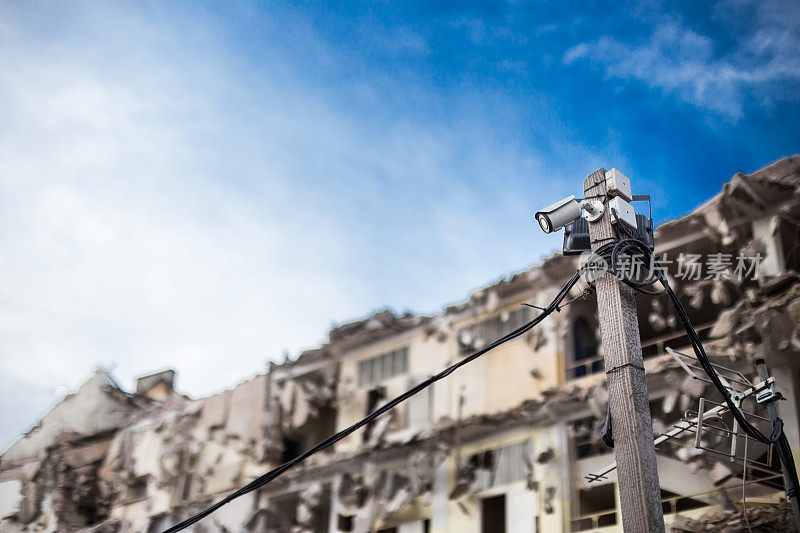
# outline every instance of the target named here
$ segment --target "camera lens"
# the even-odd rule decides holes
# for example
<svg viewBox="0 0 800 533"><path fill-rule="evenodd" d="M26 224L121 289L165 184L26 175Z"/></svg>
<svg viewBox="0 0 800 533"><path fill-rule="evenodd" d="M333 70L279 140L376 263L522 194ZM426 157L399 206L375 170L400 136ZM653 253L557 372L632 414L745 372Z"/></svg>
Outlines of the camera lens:
<svg viewBox="0 0 800 533"><path fill-rule="evenodd" d="M537 219L542 230L546 233L552 232L551 231L551 226L549 221L545 214L539 214L538 218Z"/></svg>

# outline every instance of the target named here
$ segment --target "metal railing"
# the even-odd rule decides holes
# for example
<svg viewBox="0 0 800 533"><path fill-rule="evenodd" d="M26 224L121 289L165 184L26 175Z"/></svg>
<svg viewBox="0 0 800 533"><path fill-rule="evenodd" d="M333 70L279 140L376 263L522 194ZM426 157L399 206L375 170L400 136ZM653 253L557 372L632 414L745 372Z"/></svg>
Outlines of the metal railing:
<svg viewBox="0 0 800 533"><path fill-rule="evenodd" d="M585 531L615 525L617 524L617 512L616 508L596 513L582 515L572 519L571 522L571 532ZM609 517L609 520L604 520L604 522L601 526L600 522L603 517Z"/></svg>
<svg viewBox="0 0 800 533"><path fill-rule="evenodd" d="M603 371L604 359L601 355L588 359L584 359L565 366L566 376L567 380L574 380ZM647 339L641 344L643 353L649 348L656 347L655 353L648 356L644 355L645 358L663 354L668 342L687 337L686 332L682 330ZM715 323L714 321L695 326L695 330L700 334L711 329ZM578 376L581 368L585 370Z"/></svg>
<svg viewBox="0 0 800 533"><path fill-rule="evenodd" d="M739 482L725 487L718 487L703 491L690 494L677 495L661 499L664 510L664 514L676 514L680 511L686 511L715 505L717 504L704 502L695 498L711 494L730 489L741 490L743 483ZM571 531L585 531L613 525L617 524L617 509L611 509L609 510L581 515L571 519ZM744 483L745 486L757 483L762 483L783 477L781 474L774 474L762 478L752 479ZM680 500L693 500L702 505L696 505L686 509L678 509ZM600 523L603 517L613 517L603 524Z"/></svg>
<svg viewBox="0 0 800 533"><path fill-rule="evenodd" d="M642 350L655 346L657 354L663 354L665 350L665 343L671 341L682 338L687 337L685 330L679 330L649 339L642 343ZM694 327L695 331L702 337L701 333L711 329L717 321L715 320Z"/></svg>
<svg viewBox="0 0 800 533"><path fill-rule="evenodd" d="M576 379L597 373L603 370L604 366L604 360L603 356L599 356L593 358L581 360L566 367L567 380ZM578 372L581 367L585 369L583 373Z"/></svg>
<svg viewBox="0 0 800 533"><path fill-rule="evenodd" d="M678 495L671 497L662 499L662 504L669 504L671 510L669 514L673 514L677 513L677 501L685 499L694 499L700 496L711 494L726 490L732 489L741 490L743 483L738 481L737 483L724 487L718 487L704 491L686 495ZM782 474L776 474L756 479L752 479L744 483L745 486L757 483L763 483L778 478L782 478ZM702 502L706 504L696 508L715 505L713 504Z"/></svg>

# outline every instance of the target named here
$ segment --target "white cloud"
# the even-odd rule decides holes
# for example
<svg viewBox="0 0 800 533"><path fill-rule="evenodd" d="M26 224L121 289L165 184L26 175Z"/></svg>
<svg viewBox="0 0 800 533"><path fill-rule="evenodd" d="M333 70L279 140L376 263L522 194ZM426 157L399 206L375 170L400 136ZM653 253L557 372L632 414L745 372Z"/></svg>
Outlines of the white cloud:
<svg viewBox="0 0 800 533"><path fill-rule="evenodd" d="M561 60L566 66L584 58L603 69L608 79L636 80L701 108L707 109L734 120L741 118L749 100L755 99L757 105L768 106L773 99L793 98L786 91L776 90L774 84L800 81L800 8L796 2L771 1L757 2L737 2L752 8L756 13L745 34L737 35L737 42L733 49L723 52L718 51L712 39L689 28L679 21L671 19L658 23L647 40L640 44L632 44L608 35L589 43L581 43L568 49ZM719 6L718 12L725 11Z"/></svg>
<svg viewBox="0 0 800 533"><path fill-rule="evenodd" d="M568 49L564 54L562 61L563 64L568 65L574 63L574 62L587 56L590 50L588 45L585 43L579 43L579 44Z"/></svg>
<svg viewBox="0 0 800 533"><path fill-rule="evenodd" d="M282 61L268 41L258 69L241 57L229 39L191 20L160 12L149 17L128 8L68 5L50 14L9 11L0 28L0 98L4 102L0 130L0 283L0 447L35 419L64 387L74 389L96 363L113 368L125 386L137 375L170 366L178 369L180 389L196 395L218 390L263 369L264 360L320 342L331 319L351 318L384 304L433 310L501 272L535 262L537 253L559 245L536 234L524 194L535 188L541 197L563 197L559 178L575 168L547 169L521 145L499 136L493 125L479 119L475 106L448 125L399 116L375 122L370 115L335 104L323 87L308 87L291 71L309 66L296 58ZM301 26L279 30L326 63L336 62L336 53ZM407 46L424 53L424 45L410 35Z"/></svg>

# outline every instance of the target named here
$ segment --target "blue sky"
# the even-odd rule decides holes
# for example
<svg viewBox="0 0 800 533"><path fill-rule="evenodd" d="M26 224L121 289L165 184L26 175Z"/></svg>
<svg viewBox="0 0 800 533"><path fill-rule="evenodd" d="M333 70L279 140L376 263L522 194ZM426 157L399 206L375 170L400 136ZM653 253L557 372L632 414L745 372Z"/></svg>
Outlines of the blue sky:
<svg viewBox="0 0 800 533"><path fill-rule="evenodd" d="M319 343L329 327L381 307L432 313L494 279L529 266L559 247L561 237L541 235L530 216L538 207L579 191L583 178L600 166L619 168L633 179L635 193L651 193L656 222L683 214L711 196L737 171L750 172L797 150L800 131L800 4L793 1L747 1L636 3L598 2L578 10L558 2L413 2L394 4L135 2L0 2L0 277L0 446L6 445L67 391L74 390L96 365L112 368L124 386L131 387L135 376L171 366L179 371L179 389L195 396L215 391L262 370L265 362Z"/></svg>

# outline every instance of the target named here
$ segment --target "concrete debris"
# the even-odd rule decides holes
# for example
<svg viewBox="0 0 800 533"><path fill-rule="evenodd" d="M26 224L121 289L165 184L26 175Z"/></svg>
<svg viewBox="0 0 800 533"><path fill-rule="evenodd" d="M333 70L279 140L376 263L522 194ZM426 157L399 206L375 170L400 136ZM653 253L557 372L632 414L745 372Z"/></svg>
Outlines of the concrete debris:
<svg viewBox="0 0 800 533"><path fill-rule="evenodd" d="M743 512L738 510L732 511L718 511L705 514L696 520L685 517L679 517L672 525L672 532L687 532L698 533L702 532L715 533L742 533L746 532L783 533L797 530L794 521L791 510L785 505L767 505L748 507L746 519Z"/></svg>
<svg viewBox="0 0 800 533"><path fill-rule="evenodd" d="M722 311L714 325L709 333L710 338L715 339L732 336L735 330L735 326L737 325L740 313L738 306L733 308Z"/></svg>
<svg viewBox="0 0 800 533"><path fill-rule="evenodd" d="M547 335L540 329L535 328L526 335L526 337L529 345L534 351L538 351L544 348L547 344L549 339Z"/></svg>
<svg viewBox="0 0 800 533"><path fill-rule="evenodd" d="M321 483L312 483L299 493L299 500L296 513L296 527L291 530L295 533L310 533L314 531L316 524L319 520L317 514L324 495L323 487Z"/></svg>
<svg viewBox="0 0 800 533"><path fill-rule="evenodd" d="M676 325L676 319L673 313L665 311L660 299L653 299L651 302L651 310L648 316L648 321L653 329L656 331L662 331L666 329L673 329Z"/></svg>
<svg viewBox="0 0 800 533"><path fill-rule="evenodd" d="M707 388L707 384L705 382L690 376L685 376L679 389L691 400L695 400L702 396Z"/></svg>
<svg viewBox="0 0 800 533"><path fill-rule="evenodd" d="M369 489L364 483L362 475L354 476L346 471L339 479L337 495L338 500L343 507L351 509L358 509L364 506L369 495Z"/></svg>
<svg viewBox="0 0 800 533"><path fill-rule="evenodd" d="M548 463L554 459L555 455L555 451L551 448L548 448L539 453L536 459L536 463L543 464Z"/></svg>
<svg viewBox="0 0 800 533"><path fill-rule="evenodd" d="M469 465L465 465L460 467L456 475L456 479L453 488L449 494L450 499L456 500L469 493L472 485L475 480L475 470Z"/></svg>
<svg viewBox="0 0 800 533"><path fill-rule="evenodd" d="M719 306L729 305L732 300L732 294L729 288L729 284L722 280L712 280L711 285L710 298L713 303Z"/></svg>
<svg viewBox="0 0 800 533"><path fill-rule="evenodd" d="M385 442L385 437L388 429L397 417L396 412L390 412L376 419L369 429L369 436L366 443L367 447L372 448L377 447ZM377 407L378 409L387 402L383 401Z"/></svg>
<svg viewBox="0 0 800 533"><path fill-rule="evenodd" d="M789 289L793 285L800 281L800 275L796 272L790 271L781 275L763 279L760 284L759 289L762 294L766 296L770 296L782 293Z"/></svg>
<svg viewBox="0 0 800 533"><path fill-rule="evenodd" d="M689 445L685 446L681 446L676 450L676 454L680 460L684 462L688 462L692 461L697 458L703 456L705 452L702 449L694 447L693 445Z"/></svg>
<svg viewBox="0 0 800 533"><path fill-rule="evenodd" d="M593 415L597 418L603 418L607 412L609 399L608 390L604 387L594 387L587 396L587 404Z"/></svg>
<svg viewBox="0 0 800 533"><path fill-rule="evenodd" d="M351 348L372 342L432 323L433 317L425 317L411 314L397 315L390 309L384 309L365 319L334 327L329 334L330 344L345 345Z"/></svg>
<svg viewBox="0 0 800 533"><path fill-rule="evenodd" d="M662 399L662 411L667 414L672 413L677 403L680 396L680 390L672 390ZM658 431L655 432L658 433Z"/></svg>
<svg viewBox="0 0 800 533"><path fill-rule="evenodd" d="M42 459L51 444L67 437L75 439L85 436L90 436L115 429L126 424L129 418L137 409L136 402L116 386L108 372L98 369L92 377L84 383L76 393L67 396L45 415L36 427L20 438L2 455L2 464L18 463L33 459ZM94 413L92 417L85 417L86 412Z"/></svg>
<svg viewBox="0 0 800 533"><path fill-rule="evenodd" d="M544 500L543 505L545 513L550 514L554 513L555 510L553 502L556 494L556 488L551 486L545 488L544 495Z"/></svg>
<svg viewBox="0 0 800 533"><path fill-rule="evenodd" d="M729 463L717 462L708 474L710 479L716 484L719 484L737 473Z"/></svg>
<svg viewBox="0 0 800 533"><path fill-rule="evenodd" d="M686 284L682 286L682 292L689 297L689 304L692 308L699 309L703 304L706 297L706 290L708 287L707 283L699 282L701 283Z"/></svg>
<svg viewBox="0 0 800 533"><path fill-rule="evenodd" d="M174 385L175 372L172 370L166 370L158 373L142 377L137 380L136 395L145 397L162 402L166 401L175 394Z"/></svg>

